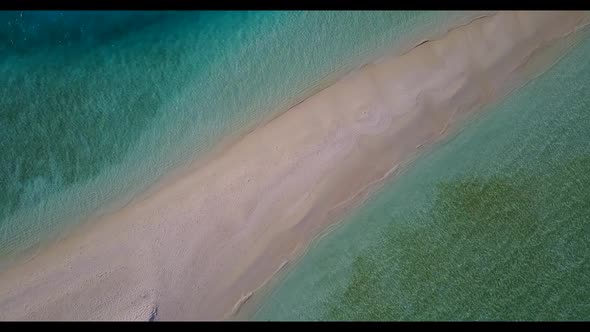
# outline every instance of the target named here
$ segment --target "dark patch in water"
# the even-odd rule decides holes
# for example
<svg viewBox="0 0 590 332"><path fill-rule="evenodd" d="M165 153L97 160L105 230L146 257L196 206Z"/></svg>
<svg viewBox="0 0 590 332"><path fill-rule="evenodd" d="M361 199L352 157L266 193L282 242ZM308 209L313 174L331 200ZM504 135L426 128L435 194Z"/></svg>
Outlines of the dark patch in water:
<svg viewBox="0 0 590 332"><path fill-rule="evenodd" d="M587 218L590 214L590 158L578 158L545 175L524 172L512 177L497 177L489 179L472 178L439 184L433 209L418 222L419 227L403 228L393 222L383 233L382 242L358 256L354 261L352 277L340 301L334 301L326 319L367 320L514 320L524 319L541 320L586 319L590 313L590 289L586 287L590 273L590 262L584 255L590 251L588 239L583 234L590 234ZM549 204L556 210L544 215L538 211Z"/></svg>
<svg viewBox="0 0 590 332"><path fill-rule="evenodd" d="M0 13L0 54L11 54L20 56L43 49L55 47L65 47L82 45L86 47L109 43L169 18L170 13L166 12L132 11L133 12L117 11L9 11Z"/></svg>

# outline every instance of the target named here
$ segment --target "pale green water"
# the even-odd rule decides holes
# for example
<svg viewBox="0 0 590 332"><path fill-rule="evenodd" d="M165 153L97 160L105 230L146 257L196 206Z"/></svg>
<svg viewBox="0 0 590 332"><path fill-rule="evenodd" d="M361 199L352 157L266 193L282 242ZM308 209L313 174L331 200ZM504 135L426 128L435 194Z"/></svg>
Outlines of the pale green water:
<svg viewBox="0 0 590 332"><path fill-rule="evenodd" d="M267 116L280 112L342 73L397 47L406 46L408 41L467 14L436 12L71 12L0 12L0 182L0 257L5 258L62 231L67 225L81 223L91 211L101 211L110 203L123 204L171 168L202 154L223 136L239 134Z"/></svg>
<svg viewBox="0 0 590 332"><path fill-rule="evenodd" d="M257 320L589 320L590 313L590 37L586 39L559 63L539 78L513 94L504 102L473 120L458 134L419 158L404 174L389 183L341 226L317 243L271 294L253 318Z"/></svg>

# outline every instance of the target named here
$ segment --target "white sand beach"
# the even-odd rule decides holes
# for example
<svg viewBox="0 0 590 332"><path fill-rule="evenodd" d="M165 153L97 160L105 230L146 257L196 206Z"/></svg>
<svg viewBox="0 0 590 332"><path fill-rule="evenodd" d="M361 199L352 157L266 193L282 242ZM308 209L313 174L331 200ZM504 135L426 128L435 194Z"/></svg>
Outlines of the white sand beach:
<svg viewBox="0 0 590 332"><path fill-rule="evenodd" d="M231 319L256 290L280 268L302 253L311 240L387 178L395 175L397 169L421 148L437 141L456 126L464 116L498 100L548 67L576 40L573 33L590 22L590 15L585 12L502 12L483 17L450 31L439 39L422 43L403 55L386 57L347 75L335 83L245 136L212 159L174 181L158 185L157 190L113 213L86 224L32 259L15 265L0 273L0 320L204 320Z"/></svg>

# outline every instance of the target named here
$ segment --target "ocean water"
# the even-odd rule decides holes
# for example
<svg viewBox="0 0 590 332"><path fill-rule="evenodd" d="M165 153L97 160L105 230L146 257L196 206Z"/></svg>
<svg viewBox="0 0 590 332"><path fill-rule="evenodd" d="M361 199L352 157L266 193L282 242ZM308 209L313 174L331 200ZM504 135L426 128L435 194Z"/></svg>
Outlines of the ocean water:
<svg viewBox="0 0 590 332"><path fill-rule="evenodd" d="M272 291L253 317L257 320L589 320L590 316L590 63L590 39L587 33L585 39L548 71L487 111L471 119L462 130L422 155L400 176L392 180L335 230L319 240Z"/></svg>
<svg viewBox="0 0 590 332"><path fill-rule="evenodd" d="M102 12L0 12L0 262L57 236L70 227L86 221L90 215L108 212L107 207L121 206L173 168L183 165L207 152L223 137L240 135L264 119L279 113L332 81L341 74L392 50L402 50L426 35L469 13L424 12Z"/></svg>

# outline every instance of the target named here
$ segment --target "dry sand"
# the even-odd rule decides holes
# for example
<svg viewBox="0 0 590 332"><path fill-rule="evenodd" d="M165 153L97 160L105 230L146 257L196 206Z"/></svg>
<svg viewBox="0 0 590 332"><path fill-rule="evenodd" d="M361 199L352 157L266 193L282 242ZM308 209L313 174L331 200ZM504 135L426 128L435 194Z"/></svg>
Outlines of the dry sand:
<svg viewBox="0 0 590 332"><path fill-rule="evenodd" d="M588 23L588 14L583 12L503 12L481 18L451 31L438 40L423 43L401 56L384 58L352 73L263 126L256 129L212 160L177 181L162 186L148 197L87 225L30 260L13 266L0 274L0 320L149 320L215 320L232 318L255 291L279 269L301 252L312 239L384 179L393 175L398 166L415 154L418 148L436 141L461 117L499 99L550 65L575 39L571 32Z"/></svg>

